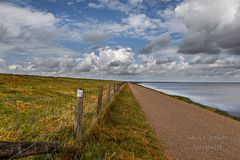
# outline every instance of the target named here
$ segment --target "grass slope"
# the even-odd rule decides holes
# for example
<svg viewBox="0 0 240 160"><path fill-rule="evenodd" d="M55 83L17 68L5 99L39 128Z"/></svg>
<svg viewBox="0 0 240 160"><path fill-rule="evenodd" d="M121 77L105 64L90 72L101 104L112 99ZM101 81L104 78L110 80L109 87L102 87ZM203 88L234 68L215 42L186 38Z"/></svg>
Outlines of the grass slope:
<svg viewBox="0 0 240 160"><path fill-rule="evenodd" d="M112 102L102 120L97 123L88 137L86 137L83 150L82 159L133 159L131 160L140 159L144 159L148 160L155 159L166 159L164 155L163 148L159 144L155 134L149 125L145 118L144 114L132 93L128 85L125 85L124 87L116 97L116 99Z"/></svg>
<svg viewBox="0 0 240 160"><path fill-rule="evenodd" d="M13 75L0 74L0 117L1 121L0 126L0 141L33 141L62 142L69 147L75 147L74 140L73 126L76 101L76 91L78 87L84 88L85 97L84 100L84 128L88 128L96 114L96 107L99 87L102 83L104 86L104 103L105 101L107 84L109 83L113 86L114 81L93 80L83 79L61 78L34 76ZM32 101L16 101L16 104L7 100L19 99L19 98L32 98ZM19 128L16 127L17 118L19 118ZM17 115L16 108L18 111L19 115ZM112 88L110 92L113 92ZM61 104L58 104L59 100Z"/></svg>

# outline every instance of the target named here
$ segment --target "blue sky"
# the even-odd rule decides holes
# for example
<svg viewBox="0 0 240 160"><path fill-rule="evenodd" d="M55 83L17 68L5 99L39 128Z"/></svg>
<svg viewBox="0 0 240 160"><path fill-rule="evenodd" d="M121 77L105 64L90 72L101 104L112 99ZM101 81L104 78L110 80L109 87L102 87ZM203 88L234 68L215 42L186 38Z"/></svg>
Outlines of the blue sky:
<svg viewBox="0 0 240 160"><path fill-rule="evenodd" d="M2 0L0 4L0 72L5 73L30 74L56 76L125 79L135 80L184 81L238 81L240 76L240 61L239 57L240 45L239 31L240 25L239 1L235 0L226 1L222 0L177 0L96 0L89 1L79 0Z"/></svg>

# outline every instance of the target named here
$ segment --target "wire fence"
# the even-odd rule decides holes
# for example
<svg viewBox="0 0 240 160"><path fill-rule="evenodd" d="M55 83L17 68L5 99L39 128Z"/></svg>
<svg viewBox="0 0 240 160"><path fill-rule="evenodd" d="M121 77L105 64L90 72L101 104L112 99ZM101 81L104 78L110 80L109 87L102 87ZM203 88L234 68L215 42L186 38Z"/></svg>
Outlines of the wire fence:
<svg viewBox="0 0 240 160"><path fill-rule="evenodd" d="M37 98L20 98L8 100L4 100L0 102L1 104L0 119L1 117L0 132L0 141L6 141L10 142L19 143L19 148L17 154L14 154L10 159L17 157L36 144L36 143L41 142L56 144L62 145L65 143L63 139L64 134L60 131L63 129L70 128L72 124L69 122L73 121L73 117L71 115L74 111L74 106L66 105L74 101L73 99L68 99L67 102L60 102L67 100L59 95L60 96L55 97L49 96L45 96ZM20 148L22 142L32 142L32 144L23 150ZM74 137L73 132L68 132L67 137ZM68 110L68 114L62 113ZM46 155L48 157L52 154L50 153ZM64 118L64 114L68 117Z"/></svg>
<svg viewBox="0 0 240 160"><path fill-rule="evenodd" d="M34 149L37 155L39 143L52 144L62 147L74 146L76 143L76 132L74 132L74 122L76 118L76 109L77 97L73 97L60 94L56 96L50 96L44 95L37 98L20 98L0 100L0 117L1 121L0 126L0 158L5 154L6 158L9 153L4 153L1 147L1 142L11 142L18 146L16 151L18 152L7 158L13 159L22 156L27 150ZM101 110L110 103L110 100L119 89L123 83L118 83L112 84L114 85L109 84L103 88L103 85L100 86L98 95L95 95L84 93L85 101L84 99L82 109L83 111L81 121L82 124L81 129L81 135L87 134L87 132L92 126L94 121L98 116ZM43 156L49 160L55 152L59 151L59 147L56 147L52 150L45 149L49 152ZM24 148L23 149L22 144L30 141L30 145ZM46 146L51 148L50 144Z"/></svg>

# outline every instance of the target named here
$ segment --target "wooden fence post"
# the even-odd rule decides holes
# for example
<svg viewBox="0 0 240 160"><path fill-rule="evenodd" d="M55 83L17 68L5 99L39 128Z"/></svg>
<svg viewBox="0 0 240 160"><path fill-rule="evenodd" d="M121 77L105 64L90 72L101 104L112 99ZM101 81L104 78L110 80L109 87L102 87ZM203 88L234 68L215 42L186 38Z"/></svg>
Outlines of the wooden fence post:
<svg viewBox="0 0 240 160"><path fill-rule="evenodd" d="M83 104L84 94L84 90L80 88L78 89L77 90L77 104L75 114L74 129L74 130L76 134L76 138L77 144L79 144L80 146L80 142L82 134L82 127L83 111Z"/></svg>
<svg viewBox="0 0 240 160"><path fill-rule="evenodd" d="M97 114L99 114L101 110L102 106L102 102L103 92L103 86L102 84L99 88L98 102L97 110Z"/></svg>
<svg viewBox="0 0 240 160"><path fill-rule="evenodd" d="M110 84L108 84L107 93L107 103L111 102L110 101Z"/></svg>

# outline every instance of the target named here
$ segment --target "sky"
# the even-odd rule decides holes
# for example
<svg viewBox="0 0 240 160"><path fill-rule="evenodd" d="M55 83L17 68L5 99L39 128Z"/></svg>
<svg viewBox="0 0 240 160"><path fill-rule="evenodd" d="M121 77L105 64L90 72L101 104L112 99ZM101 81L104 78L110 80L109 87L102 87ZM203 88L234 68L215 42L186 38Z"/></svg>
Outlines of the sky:
<svg viewBox="0 0 240 160"><path fill-rule="evenodd" d="M150 81L240 81L240 0L117 0L5 0L0 0L0 73L7 73L52 76L62 76L84 78L119 79L127 80Z"/></svg>

